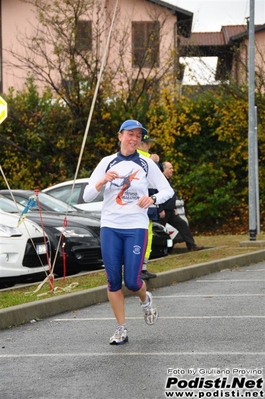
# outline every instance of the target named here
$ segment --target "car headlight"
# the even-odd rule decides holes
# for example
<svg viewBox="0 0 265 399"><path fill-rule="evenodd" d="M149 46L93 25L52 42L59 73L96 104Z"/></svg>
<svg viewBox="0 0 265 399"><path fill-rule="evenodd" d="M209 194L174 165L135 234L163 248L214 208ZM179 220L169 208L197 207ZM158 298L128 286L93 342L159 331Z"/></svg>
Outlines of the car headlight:
<svg viewBox="0 0 265 399"><path fill-rule="evenodd" d="M65 227L59 226L61 227L55 227L55 229L59 231L66 237L93 237L93 234L88 230L84 228L74 226L74 227L69 226Z"/></svg>
<svg viewBox="0 0 265 399"><path fill-rule="evenodd" d="M23 233L17 228L4 225L0 224L0 236L3 237L19 237L23 235Z"/></svg>

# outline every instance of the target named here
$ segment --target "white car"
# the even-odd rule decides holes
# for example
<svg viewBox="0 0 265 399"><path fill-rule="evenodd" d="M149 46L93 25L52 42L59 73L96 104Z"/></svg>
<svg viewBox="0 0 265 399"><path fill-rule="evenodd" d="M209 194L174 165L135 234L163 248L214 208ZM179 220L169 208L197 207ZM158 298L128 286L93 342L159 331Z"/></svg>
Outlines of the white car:
<svg viewBox="0 0 265 399"><path fill-rule="evenodd" d="M69 203L77 208L87 211L95 212L100 213L102 208L102 203L103 199L104 191L101 191L97 198L92 202L84 202L83 197L84 190L87 184L89 184L89 178L84 178L80 179L76 179L75 184L73 189L74 180L63 182L50 187L43 190L42 191L47 193L68 203ZM170 225L166 223L166 229L174 243L180 243L184 241L177 229ZM188 221L185 215L185 211L184 202L182 199L176 199L176 209L181 218L183 218L188 225Z"/></svg>
<svg viewBox="0 0 265 399"><path fill-rule="evenodd" d="M104 190L102 190L95 200L88 203L83 201L83 196L84 190L87 184L89 184L89 178L82 178L80 179L76 179L74 185L74 180L71 180L57 184L48 188L41 190L44 192L53 196L78 208L86 211L97 212L101 213L103 197Z"/></svg>
<svg viewBox="0 0 265 399"><path fill-rule="evenodd" d="M39 281L47 275L49 271L49 266L47 262L47 251L49 251L49 242L47 236L44 237L41 227L32 221L26 219L18 226L19 215L15 215L1 211L0 212L0 288L11 286L20 282Z"/></svg>

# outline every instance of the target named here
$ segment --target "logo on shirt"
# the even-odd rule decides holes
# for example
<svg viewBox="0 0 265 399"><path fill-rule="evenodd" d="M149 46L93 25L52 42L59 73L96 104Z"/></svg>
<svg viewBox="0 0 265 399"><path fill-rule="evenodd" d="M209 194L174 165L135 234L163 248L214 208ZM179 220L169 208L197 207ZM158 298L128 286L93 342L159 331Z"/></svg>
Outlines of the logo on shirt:
<svg viewBox="0 0 265 399"><path fill-rule="evenodd" d="M137 170L137 171L133 173L131 172L127 175L123 177L120 176L119 178L123 179L121 184L118 186L117 184L113 183L111 183L117 186L122 188L121 189L118 194L116 198L116 202L120 205L127 205L128 203L123 202L123 198L126 197L126 192L129 188L131 186L131 182L134 180L140 180L136 176L140 169ZM127 200L128 198L128 197L132 198L131 194L130 196L127 195ZM134 198L136 197L134 196L133 196Z"/></svg>

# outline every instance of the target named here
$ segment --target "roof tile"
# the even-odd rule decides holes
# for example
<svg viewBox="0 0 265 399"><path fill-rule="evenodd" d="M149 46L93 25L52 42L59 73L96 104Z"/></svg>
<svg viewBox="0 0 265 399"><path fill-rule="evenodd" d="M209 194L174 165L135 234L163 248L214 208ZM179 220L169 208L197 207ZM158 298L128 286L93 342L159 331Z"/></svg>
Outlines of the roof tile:
<svg viewBox="0 0 265 399"><path fill-rule="evenodd" d="M247 27L246 25L237 25L233 26L222 26L221 31L219 32L195 32L191 34L190 38L180 37L180 45L183 46L223 46L229 43L231 37L246 31Z"/></svg>

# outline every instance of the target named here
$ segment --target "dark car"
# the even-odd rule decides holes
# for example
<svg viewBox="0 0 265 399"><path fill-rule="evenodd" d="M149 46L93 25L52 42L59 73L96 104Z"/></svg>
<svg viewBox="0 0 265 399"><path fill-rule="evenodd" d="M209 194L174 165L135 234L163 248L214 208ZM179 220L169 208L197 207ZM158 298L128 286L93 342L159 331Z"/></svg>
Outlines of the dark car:
<svg viewBox="0 0 265 399"><path fill-rule="evenodd" d="M160 257L165 256L172 252L173 248L173 241L170 236L165 227L157 222L153 221L153 231L152 250L150 255L150 259L152 259Z"/></svg>
<svg viewBox="0 0 265 399"><path fill-rule="evenodd" d="M79 209L48 194L41 191L36 193L37 194L38 199L34 208L31 208L32 211L43 214L48 211L56 212L62 215L67 215L67 217L75 218L76 222L80 223L80 218L85 225L87 219L90 227L92 218L96 224L93 230L100 234L100 212L90 212ZM150 258L155 258L168 255L173 247L173 242L169 234L161 224L153 222L153 235L152 250ZM36 195L34 190L12 190L12 195L9 190L0 190L0 194L1 194L11 199L13 194L13 196L16 202L24 206L27 206L29 198Z"/></svg>
<svg viewBox="0 0 265 399"><path fill-rule="evenodd" d="M99 236L99 220L94 218L77 218L73 216L61 214L57 212L52 212L44 211L40 213L38 212L29 210L26 215L26 218L33 221L42 227L50 239L51 253L51 260L50 262L55 274L60 276L63 275L76 273L82 270L95 270L103 267L103 263L101 255L101 250ZM15 204L10 198L0 195L0 209L9 213L22 213L26 207L19 204Z"/></svg>

